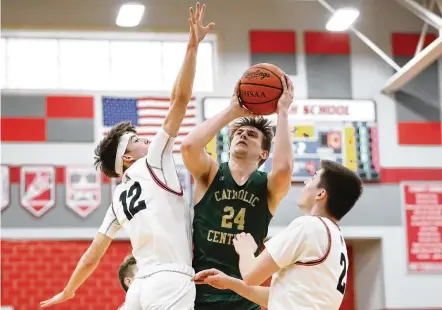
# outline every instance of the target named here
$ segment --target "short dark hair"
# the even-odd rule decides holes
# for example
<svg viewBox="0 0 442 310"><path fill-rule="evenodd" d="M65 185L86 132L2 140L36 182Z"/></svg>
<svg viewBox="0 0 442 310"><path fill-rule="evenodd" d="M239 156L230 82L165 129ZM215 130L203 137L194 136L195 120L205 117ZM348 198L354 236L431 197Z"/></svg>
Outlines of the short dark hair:
<svg viewBox="0 0 442 310"><path fill-rule="evenodd" d="M348 168L336 162L328 160L321 160L321 167L323 171L320 177L320 181L317 186L324 189L327 193L327 202L326 207L331 216L340 221L353 207L363 192L363 184L359 176L354 172Z"/></svg>
<svg viewBox="0 0 442 310"><path fill-rule="evenodd" d="M119 267L118 272L118 276L120 284L124 291L128 292L128 286L125 284L124 279L129 276L133 276L132 270L130 268L131 266L136 265L136 259L131 255L127 255Z"/></svg>
<svg viewBox="0 0 442 310"><path fill-rule="evenodd" d="M274 135L273 130L273 126L270 120L266 119L261 116L259 117L243 117L239 119L230 126L229 131L229 142L231 142L236 131L242 127L248 126L253 127L260 131L263 135L263 138L261 147L270 153L271 145ZM259 166L260 166L267 160L265 159L260 161Z"/></svg>
<svg viewBox="0 0 442 310"><path fill-rule="evenodd" d="M131 132L136 133L134 125L130 122L120 122L111 129L105 138L101 140L99 144L94 151L95 155L95 162L94 164L97 170L99 168L106 176L111 178L120 176L115 172L115 158L120 138L123 134L127 132Z"/></svg>

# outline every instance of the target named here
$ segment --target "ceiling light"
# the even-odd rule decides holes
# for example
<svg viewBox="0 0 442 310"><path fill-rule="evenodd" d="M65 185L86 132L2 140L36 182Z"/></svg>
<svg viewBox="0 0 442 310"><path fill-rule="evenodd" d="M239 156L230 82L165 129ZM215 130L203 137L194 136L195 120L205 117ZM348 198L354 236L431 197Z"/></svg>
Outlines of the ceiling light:
<svg viewBox="0 0 442 310"><path fill-rule="evenodd" d="M336 10L332 17L329 20L326 25L326 29L329 31L343 31L348 30L351 25L353 24L360 14L358 10L354 9L347 8L345 9L340 9Z"/></svg>
<svg viewBox="0 0 442 310"><path fill-rule="evenodd" d="M133 27L138 26L144 13L145 9L144 5L139 4L135 4L131 3L133 4L125 4L121 6L116 20L116 25L122 27Z"/></svg>

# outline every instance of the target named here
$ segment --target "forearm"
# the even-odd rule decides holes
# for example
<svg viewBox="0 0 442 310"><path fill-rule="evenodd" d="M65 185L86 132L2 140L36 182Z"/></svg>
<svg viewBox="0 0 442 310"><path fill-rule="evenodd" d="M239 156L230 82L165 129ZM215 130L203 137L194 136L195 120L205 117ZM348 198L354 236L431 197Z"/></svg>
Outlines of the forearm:
<svg viewBox="0 0 442 310"><path fill-rule="evenodd" d="M244 252L239 255L239 266L240 272L242 277L245 282L248 282L248 278L250 274L251 269L252 270L255 263L256 259L253 252Z"/></svg>
<svg viewBox="0 0 442 310"><path fill-rule="evenodd" d="M278 111L276 132L274 145L272 165L272 171L287 170L292 171L293 163L294 160L292 142L290 136L288 120L288 111L283 110L279 112Z"/></svg>
<svg viewBox="0 0 442 310"><path fill-rule="evenodd" d="M249 286L244 283L244 281L238 279L232 278L230 289L245 298L261 306L266 307L268 306L269 292L269 287L253 286Z"/></svg>
<svg viewBox="0 0 442 310"><path fill-rule="evenodd" d="M199 151L205 148L208 143L215 137L218 132L230 122L234 120L237 116L228 108L209 119L200 124L190 133L187 136L183 142L191 148L192 150Z"/></svg>
<svg viewBox="0 0 442 310"><path fill-rule="evenodd" d="M198 46L194 46L188 45L186 51L182 66L178 75L175 81L172 91L171 100L172 103L184 104L186 107L192 96L192 92L195 74L196 73L197 53Z"/></svg>
<svg viewBox="0 0 442 310"><path fill-rule="evenodd" d="M83 284L94 271L97 267L100 260L94 261L89 260L85 254L83 256L78 263L69 281L64 290L67 292L75 293L79 287Z"/></svg>

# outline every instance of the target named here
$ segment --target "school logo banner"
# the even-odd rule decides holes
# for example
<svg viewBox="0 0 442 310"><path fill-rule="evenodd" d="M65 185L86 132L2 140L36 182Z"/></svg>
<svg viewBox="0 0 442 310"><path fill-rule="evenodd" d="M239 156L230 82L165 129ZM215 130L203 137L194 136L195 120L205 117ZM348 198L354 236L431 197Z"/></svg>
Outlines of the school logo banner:
<svg viewBox="0 0 442 310"><path fill-rule="evenodd" d="M20 172L20 202L23 207L32 214L37 217L40 217L50 210L55 204L55 168L51 166L22 166Z"/></svg>
<svg viewBox="0 0 442 310"><path fill-rule="evenodd" d="M1 192L1 202L0 209L1 211L10 205L10 186L9 167L7 166L1 165L1 184L0 188Z"/></svg>
<svg viewBox="0 0 442 310"><path fill-rule="evenodd" d="M66 192L66 202L67 206L77 213L79 216L85 217L95 210L101 203L101 174L92 167L67 167L65 176Z"/></svg>

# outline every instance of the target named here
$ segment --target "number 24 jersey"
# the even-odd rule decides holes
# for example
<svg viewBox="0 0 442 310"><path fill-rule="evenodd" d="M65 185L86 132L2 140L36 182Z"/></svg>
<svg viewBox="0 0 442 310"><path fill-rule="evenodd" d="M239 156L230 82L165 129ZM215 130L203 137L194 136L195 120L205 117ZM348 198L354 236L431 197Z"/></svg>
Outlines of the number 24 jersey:
<svg viewBox="0 0 442 310"><path fill-rule="evenodd" d="M173 263L191 266L192 252L192 233L191 225L193 213L184 196L174 164L172 151L174 140L162 128L153 139L149 147L147 156L138 160L126 170L122 178L122 182L117 186L113 194L112 204L109 208L99 232L113 238L121 227L125 229L130 239L133 248L132 252L142 275L144 266Z"/></svg>

